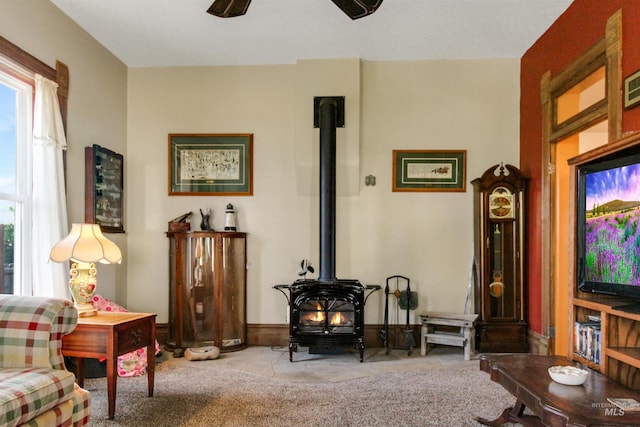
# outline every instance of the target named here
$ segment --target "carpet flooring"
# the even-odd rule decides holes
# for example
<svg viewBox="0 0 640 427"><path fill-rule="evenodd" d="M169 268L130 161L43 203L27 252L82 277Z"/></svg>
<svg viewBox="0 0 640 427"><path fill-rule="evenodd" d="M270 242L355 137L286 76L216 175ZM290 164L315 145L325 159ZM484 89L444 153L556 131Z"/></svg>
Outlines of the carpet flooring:
<svg viewBox="0 0 640 427"><path fill-rule="evenodd" d="M107 420L106 380L102 378L85 380L85 386L92 394L92 427L141 426L426 426L453 427L480 426L473 418L479 416L492 419L498 416L506 406L513 404L514 398L500 386L490 380L489 375L479 370L477 360L458 363L462 355L452 355L456 362L426 363L430 358L412 357L409 364L377 355L366 358L364 363L359 363L356 357L307 356L299 362L290 363L286 352L276 355L278 363L268 360L271 356L266 352L257 354L256 362L234 362L234 354L226 354L217 360L194 362L171 358L158 364L156 369L154 397L147 397L147 377L118 378L115 420Z"/></svg>

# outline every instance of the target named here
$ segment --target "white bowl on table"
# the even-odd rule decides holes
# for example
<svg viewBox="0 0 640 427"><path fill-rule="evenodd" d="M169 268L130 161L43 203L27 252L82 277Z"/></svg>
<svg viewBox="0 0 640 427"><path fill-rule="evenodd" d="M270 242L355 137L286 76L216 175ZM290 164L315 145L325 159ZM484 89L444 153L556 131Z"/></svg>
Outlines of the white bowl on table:
<svg viewBox="0 0 640 427"><path fill-rule="evenodd" d="M573 366L554 366L547 369L550 376L554 381L564 385L582 385L586 380L588 375L588 371L583 369L578 368Z"/></svg>

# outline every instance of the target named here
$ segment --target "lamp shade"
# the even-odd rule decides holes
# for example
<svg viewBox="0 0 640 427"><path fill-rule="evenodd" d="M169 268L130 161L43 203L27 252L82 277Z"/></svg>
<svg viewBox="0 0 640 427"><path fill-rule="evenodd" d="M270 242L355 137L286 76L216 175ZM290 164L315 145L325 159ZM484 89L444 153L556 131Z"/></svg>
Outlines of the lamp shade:
<svg viewBox="0 0 640 427"><path fill-rule="evenodd" d="M103 235L99 225L95 224L73 224L70 233L53 247L50 253L50 259L55 262L63 262L69 260L80 262L89 263L117 264L121 263L122 257L121 252L117 245Z"/></svg>

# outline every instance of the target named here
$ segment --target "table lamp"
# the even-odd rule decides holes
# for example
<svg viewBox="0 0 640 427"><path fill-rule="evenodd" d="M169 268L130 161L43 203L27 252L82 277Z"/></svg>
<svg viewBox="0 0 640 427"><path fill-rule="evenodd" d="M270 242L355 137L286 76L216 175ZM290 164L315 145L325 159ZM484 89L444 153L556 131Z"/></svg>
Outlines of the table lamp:
<svg viewBox="0 0 640 427"><path fill-rule="evenodd" d="M88 317L96 315L97 311L93 308L92 301L97 285L97 272L95 264L97 262L108 264L120 263L122 258L121 252L117 245L103 235L99 225L95 224L73 224L70 233L53 247L50 253L50 259L55 262L64 262L71 259L71 265L69 286L79 317Z"/></svg>

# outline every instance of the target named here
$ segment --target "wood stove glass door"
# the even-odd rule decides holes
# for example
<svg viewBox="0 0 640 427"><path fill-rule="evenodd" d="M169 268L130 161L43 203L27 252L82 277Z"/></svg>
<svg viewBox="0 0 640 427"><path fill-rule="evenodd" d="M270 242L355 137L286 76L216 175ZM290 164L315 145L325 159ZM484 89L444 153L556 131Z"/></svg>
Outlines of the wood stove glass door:
<svg viewBox="0 0 640 427"><path fill-rule="evenodd" d="M319 298L307 300L299 305L299 316L298 323L300 332L315 333L353 333L355 329L355 307L353 303L345 300L334 298Z"/></svg>

